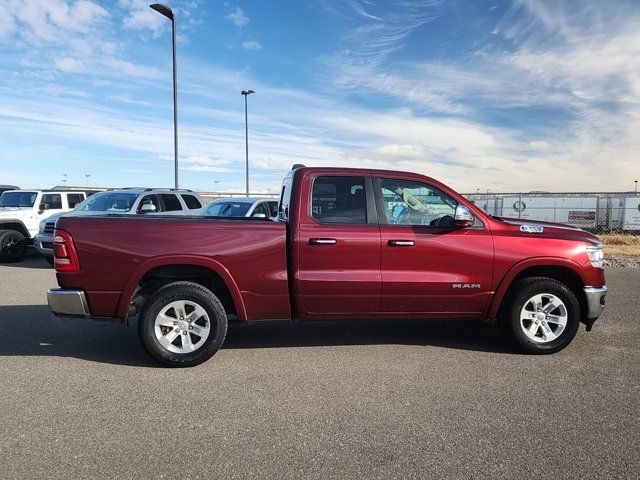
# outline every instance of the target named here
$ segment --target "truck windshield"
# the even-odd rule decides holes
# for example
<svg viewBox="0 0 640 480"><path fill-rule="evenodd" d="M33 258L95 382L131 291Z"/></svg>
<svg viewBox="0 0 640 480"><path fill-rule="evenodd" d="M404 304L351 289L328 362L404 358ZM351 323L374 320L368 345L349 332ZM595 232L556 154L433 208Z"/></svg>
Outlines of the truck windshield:
<svg viewBox="0 0 640 480"><path fill-rule="evenodd" d="M126 212L131 210L138 196L137 194L127 193L106 192L94 194L76 206L75 211L99 211Z"/></svg>
<svg viewBox="0 0 640 480"><path fill-rule="evenodd" d="M252 204L247 202L237 202L230 201L226 202L216 202L209 205L199 212L198 215L205 216L220 216L243 217L249 210Z"/></svg>
<svg viewBox="0 0 640 480"><path fill-rule="evenodd" d="M39 192L18 191L13 192L9 191L3 193L0 197L0 207L33 207Z"/></svg>

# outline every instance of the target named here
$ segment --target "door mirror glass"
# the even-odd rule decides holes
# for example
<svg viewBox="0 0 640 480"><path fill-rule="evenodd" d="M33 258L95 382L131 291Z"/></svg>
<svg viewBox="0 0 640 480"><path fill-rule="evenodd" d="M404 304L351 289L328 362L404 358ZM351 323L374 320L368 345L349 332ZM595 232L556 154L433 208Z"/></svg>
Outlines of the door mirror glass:
<svg viewBox="0 0 640 480"><path fill-rule="evenodd" d="M140 212L143 213L154 213L157 211L156 206L152 203L144 203L140 208Z"/></svg>
<svg viewBox="0 0 640 480"><path fill-rule="evenodd" d="M465 205L458 204L455 211L454 222L456 226L461 227L469 227L474 224L475 219L471 212Z"/></svg>

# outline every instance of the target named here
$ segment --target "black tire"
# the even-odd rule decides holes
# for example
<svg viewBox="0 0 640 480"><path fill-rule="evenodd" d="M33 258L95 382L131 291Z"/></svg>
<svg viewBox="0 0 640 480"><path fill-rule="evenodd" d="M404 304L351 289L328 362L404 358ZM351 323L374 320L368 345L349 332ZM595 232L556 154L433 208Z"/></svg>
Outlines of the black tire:
<svg viewBox="0 0 640 480"><path fill-rule="evenodd" d="M44 257L48 264L52 266L54 265L54 256L44 255Z"/></svg>
<svg viewBox="0 0 640 480"><path fill-rule="evenodd" d="M21 261L26 256L27 250L27 241L23 234L14 230L0 231L0 263L15 263Z"/></svg>
<svg viewBox="0 0 640 480"><path fill-rule="evenodd" d="M578 331L580 322L580 308L578 300L572 291L564 284L554 279L543 277L530 277L516 282L510 289L500 314L499 325L509 338L521 351L532 354L549 354L557 352L563 349L571 343ZM525 333L521 324L520 315L528 300L539 294L552 294L561 300L566 308L567 321L563 331L554 340L544 343L537 342L528 337Z"/></svg>
<svg viewBox="0 0 640 480"><path fill-rule="evenodd" d="M173 367L188 367L197 365L211 358L221 347L226 336L227 328L227 318L226 313L220 301L211 291L196 283L182 281L166 285L156 291L148 300L144 306L138 321L138 334L141 342L146 351L155 359L165 365ZM156 336L155 321L160 312L169 304L180 300L195 303L205 310L209 319L209 335L203 343L197 350L187 353L174 353L163 347ZM192 334L188 333L190 339L193 339Z"/></svg>

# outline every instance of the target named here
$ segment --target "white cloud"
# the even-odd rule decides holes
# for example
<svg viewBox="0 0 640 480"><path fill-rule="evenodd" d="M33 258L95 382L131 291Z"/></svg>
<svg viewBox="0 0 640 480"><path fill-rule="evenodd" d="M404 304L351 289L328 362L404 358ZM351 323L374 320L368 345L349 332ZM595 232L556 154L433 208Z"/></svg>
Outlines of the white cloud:
<svg viewBox="0 0 640 480"><path fill-rule="evenodd" d="M153 37L158 37L169 28L168 26L170 22L163 16L152 10L145 3L144 8L135 9L131 10L123 20L123 25L127 28L134 30L151 30Z"/></svg>
<svg viewBox="0 0 640 480"><path fill-rule="evenodd" d="M7 14L2 14L4 15L0 15L0 39L14 32L16 27L15 22L12 16Z"/></svg>
<svg viewBox="0 0 640 480"><path fill-rule="evenodd" d="M60 70L67 73L80 73L86 71L82 62L76 59L68 57L59 57L54 60L56 67Z"/></svg>
<svg viewBox="0 0 640 480"><path fill-rule="evenodd" d="M248 40L250 41L243 41L241 45L243 49L248 50L258 50L262 49L262 45L258 42L253 40Z"/></svg>
<svg viewBox="0 0 640 480"><path fill-rule="evenodd" d="M229 20L239 27L245 27L249 22L249 18L245 13L240 7L236 7L234 11L226 15L225 19Z"/></svg>

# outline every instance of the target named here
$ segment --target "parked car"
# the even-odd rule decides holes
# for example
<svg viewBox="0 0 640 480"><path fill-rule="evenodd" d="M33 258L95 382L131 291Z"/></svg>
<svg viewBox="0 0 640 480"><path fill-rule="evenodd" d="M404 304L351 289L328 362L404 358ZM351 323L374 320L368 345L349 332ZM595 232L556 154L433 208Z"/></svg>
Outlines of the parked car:
<svg viewBox="0 0 640 480"><path fill-rule="evenodd" d="M4 191L15 190L20 190L20 188L16 186L8 185L0 185L0 196Z"/></svg>
<svg viewBox="0 0 640 480"><path fill-rule="evenodd" d="M138 315L138 335L149 355L170 366L191 366L207 360L223 345L229 316L240 321L267 320L387 319L461 317L495 320L522 351L540 354L558 352L572 341L582 321L589 331L603 310L606 291L603 263L603 247L596 236L580 229L553 223L491 217L445 185L427 176L394 171L334 168L295 168L284 179L277 222L259 218L99 216L58 218L55 234L55 263L59 288L48 291L49 306L57 316L109 319L126 323L129 316Z"/></svg>
<svg viewBox="0 0 640 480"><path fill-rule="evenodd" d="M201 216L219 216L242 217L250 217L273 218L277 217L278 201L274 199L259 197L244 197L240 198L235 198L217 199L205 206L198 214Z"/></svg>
<svg viewBox="0 0 640 480"><path fill-rule="evenodd" d="M203 202L199 196L190 190L149 189L130 189L110 190L94 194L78 205L72 212L53 215L41 221L39 227L39 232L35 237L34 245L50 264L53 264L53 247L55 222L61 215L77 215L82 216L101 215L105 213L140 214L196 214L202 206Z"/></svg>
<svg viewBox="0 0 640 480"><path fill-rule="evenodd" d="M68 212L85 199L87 195L83 192L66 191L13 190L9 190L2 193L0 197L0 263L8 263L17 262L23 259L27 252L28 246L33 243L33 237L38 231L39 223L54 214Z"/></svg>

